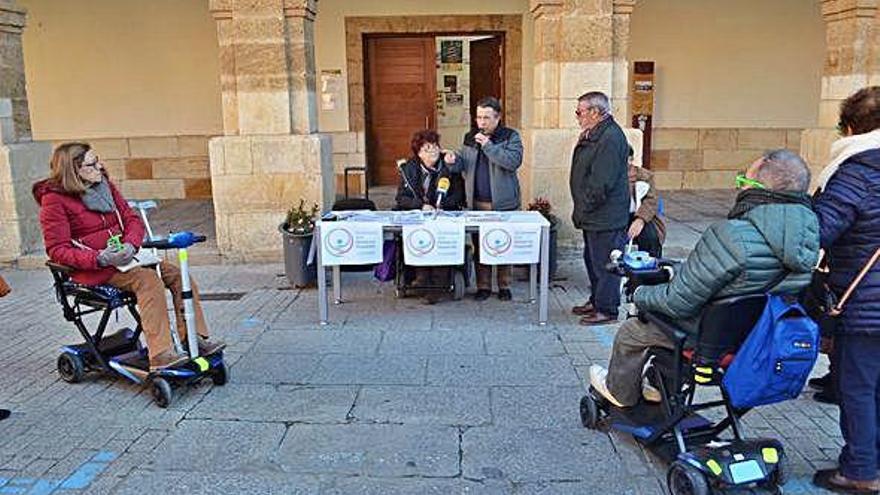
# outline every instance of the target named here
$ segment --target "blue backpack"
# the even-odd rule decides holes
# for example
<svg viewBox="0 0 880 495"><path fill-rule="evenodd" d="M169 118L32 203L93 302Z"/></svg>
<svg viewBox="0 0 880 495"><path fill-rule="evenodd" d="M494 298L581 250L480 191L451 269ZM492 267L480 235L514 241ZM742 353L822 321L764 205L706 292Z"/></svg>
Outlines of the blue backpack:
<svg viewBox="0 0 880 495"><path fill-rule="evenodd" d="M819 339L819 329L800 304L790 297L768 293L767 303L760 318L745 340L725 374L722 381L732 405L739 410L796 398L803 388L818 357Z"/></svg>

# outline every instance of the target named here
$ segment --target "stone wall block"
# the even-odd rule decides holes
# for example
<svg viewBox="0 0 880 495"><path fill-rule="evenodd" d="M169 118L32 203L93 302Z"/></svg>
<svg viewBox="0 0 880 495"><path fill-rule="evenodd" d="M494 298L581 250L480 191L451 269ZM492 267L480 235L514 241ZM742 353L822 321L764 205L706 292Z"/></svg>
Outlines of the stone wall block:
<svg viewBox="0 0 880 495"><path fill-rule="evenodd" d="M129 138L129 156L133 158L141 158L172 157L179 156L178 139L174 136L167 136L163 137L141 137Z"/></svg>
<svg viewBox="0 0 880 495"><path fill-rule="evenodd" d="M700 129L700 141L699 148L706 150L732 150L736 148L736 130L732 129Z"/></svg>
<svg viewBox="0 0 880 495"><path fill-rule="evenodd" d="M330 133L332 141L333 151L334 154L345 153L356 153L358 150L357 142L358 138L357 134L352 132L333 132L335 133Z"/></svg>
<svg viewBox="0 0 880 495"><path fill-rule="evenodd" d="M208 157L185 157L181 158L164 158L153 160L152 167L152 177L155 179L196 179L210 177L210 173Z"/></svg>
<svg viewBox="0 0 880 495"><path fill-rule="evenodd" d="M697 129L658 128L653 130L652 135L652 149L657 150L686 149L698 149L699 136L700 131Z"/></svg>
<svg viewBox="0 0 880 495"><path fill-rule="evenodd" d="M737 171L731 170L713 170L709 171L688 171L684 172L682 188L687 189L729 189L734 186L734 181Z"/></svg>
<svg viewBox="0 0 880 495"><path fill-rule="evenodd" d="M188 179L184 179L184 194L186 199L212 199L212 183L210 178L190 178Z"/></svg>
<svg viewBox="0 0 880 495"><path fill-rule="evenodd" d="M126 168L125 164L126 160L122 159L102 159L102 162L111 180L118 184L126 179Z"/></svg>
<svg viewBox="0 0 880 495"><path fill-rule="evenodd" d="M122 191L124 196L128 199L185 199L184 183L182 179L152 179L150 180L126 180L122 185Z"/></svg>
<svg viewBox="0 0 880 495"><path fill-rule="evenodd" d="M683 186L683 181L685 172L679 171L654 171L654 176L655 186L660 190L680 190Z"/></svg>
<svg viewBox="0 0 880 495"><path fill-rule="evenodd" d="M222 173L229 175L251 175L254 170L254 163L251 151L251 143L249 138L223 138L223 164ZM218 174L211 172L215 176Z"/></svg>
<svg viewBox="0 0 880 495"><path fill-rule="evenodd" d="M740 172L744 170L755 160L761 156L764 150L756 150L739 150L731 151L705 150L703 153L703 159L702 168L705 170L732 170Z"/></svg>
<svg viewBox="0 0 880 495"><path fill-rule="evenodd" d="M802 129L790 129L786 131L786 148L796 151L800 151Z"/></svg>
<svg viewBox="0 0 880 495"><path fill-rule="evenodd" d="M566 169L570 168L572 152L577 141L579 133L576 129L548 129L534 132L535 138L530 141L531 155L531 165L535 170L544 169Z"/></svg>
<svg viewBox="0 0 880 495"><path fill-rule="evenodd" d="M560 98L576 99L581 95L589 91L601 91L607 95L613 95L613 63L609 61L594 61L590 62L568 62L560 64Z"/></svg>
<svg viewBox="0 0 880 495"><path fill-rule="evenodd" d="M783 129L737 129L737 149L761 149L766 150L780 148L784 148L786 144L786 131Z"/></svg>
<svg viewBox="0 0 880 495"><path fill-rule="evenodd" d="M178 136L179 154L182 157L208 157L208 146L209 136Z"/></svg>
<svg viewBox="0 0 880 495"><path fill-rule="evenodd" d="M132 180L148 180L153 178L153 160L148 158L133 158L125 161L125 178Z"/></svg>
<svg viewBox="0 0 880 495"><path fill-rule="evenodd" d="M290 97L286 92L277 91L275 92L239 92L238 97L238 105L239 129L244 134L256 135L261 134L288 134L292 131L291 122L291 117L289 109Z"/></svg>
<svg viewBox="0 0 880 495"><path fill-rule="evenodd" d="M123 159L128 158L130 155L128 139L122 138L109 138L107 139L91 139L87 140L102 160Z"/></svg>

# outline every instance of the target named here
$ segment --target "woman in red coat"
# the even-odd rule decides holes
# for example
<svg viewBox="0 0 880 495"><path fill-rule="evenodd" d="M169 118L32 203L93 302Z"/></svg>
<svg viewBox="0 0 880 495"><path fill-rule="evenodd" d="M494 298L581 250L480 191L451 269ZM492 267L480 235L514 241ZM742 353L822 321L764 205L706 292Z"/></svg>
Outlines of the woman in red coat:
<svg viewBox="0 0 880 495"><path fill-rule="evenodd" d="M136 295L149 354L150 368L154 370L183 362L187 357L177 355L172 348L165 289L171 290L178 328L184 342L186 329L182 309L182 283L179 267L164 261L160 263L161 279L154 268L136 267L124 273L116 269L131 262L144 237L145 228L138 214L131 209L115 185L110 182L98 157L87 143L65 143L56 149L52 157L50 177L33 185L33 194L40 207L40 221L47 254L51 260L72 268L71 280L84 285L108 284ZM194 281L193 284L195 318L201 355L210 353L223 344L207 343L208 332ZM121 235L122 250L107 244L108 240L115 235Z"/></svg>

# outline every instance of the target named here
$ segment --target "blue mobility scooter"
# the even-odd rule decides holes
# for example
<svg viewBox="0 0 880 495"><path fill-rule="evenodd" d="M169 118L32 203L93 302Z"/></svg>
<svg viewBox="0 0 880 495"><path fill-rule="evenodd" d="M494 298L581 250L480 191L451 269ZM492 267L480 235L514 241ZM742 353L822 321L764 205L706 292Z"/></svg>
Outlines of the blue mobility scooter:
<svg viewBox="0 0 880 495"><path fill-rule="evenodd" d="M675 350L651 348L644 374L651 384L660 391L661 402L653 403L642 399L632 408L617 408L591 387L580 403L580 414L583 426L592 429L610 428L630 434L639 442L670 465L667 474L668 489L672 495L706 495L732 489L760 488L780 493L786 480L787 461L782 444L778 440L768 438L746 439L740 419L747 411L733 408L721 380L725 371L764 309L766 302L765 294L740 296L717 300L709 304L702 313L695 342L688 342L686 333L674 322L659 314L636 311L632 297L637 286L666 283L672 277L675 262L655 259L643 251L621 255L615 253L607 269L626 278L624 291L628 317L637 317L657 325L674 342ZM718 387L722 398L700 403L694 401L697 387ZM699 413L711 408L723 408L725 415L718 421L712 421ZM722 436L730 428L732 435Z"/></svg>
<svg viewBox="0 0 880 495"><path fill-rule="evenodd" d="M188 360L178 365L154 371L149 368L148 351L139 340L142 328L134 294L109 285L86 286L75 283L70 278L71 268L52 262L47 263L53 275L56 297L62 306L65 319L74 323L85 342L63 347L57 361L57 369L62 379L70 383L80 382L87 372L95 371L110 375L118 375L136 383L149 383L155 404L163 408L169 407L173 396L172 387L184 385L209 377L215 385L223 385L227 382L229 374L223 358L222 348L209 355L199 356L189 275L188 248L194 244L205 240L205 236L180 231L165 238L152 238L142 243L142 248L161 250L177 249L183 285L184 317L187 326ZM105 336L112 312L123 308L128 310L136 322L136 329L124 328ZM90 332L83 321L84 316L99 312L101 316L94 334ZM172 324L176 352L182 350Z"/></svg>

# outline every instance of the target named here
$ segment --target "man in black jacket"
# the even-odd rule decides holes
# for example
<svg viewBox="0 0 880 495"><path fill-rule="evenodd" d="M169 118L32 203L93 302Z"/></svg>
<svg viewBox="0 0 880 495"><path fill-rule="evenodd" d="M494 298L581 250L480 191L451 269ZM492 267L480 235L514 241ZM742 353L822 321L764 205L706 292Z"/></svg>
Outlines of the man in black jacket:
<svg viewBox="0 0 880 495"><path fill-rule="evenodd" d="M583 131L574 150L570 175L570 187L573 200L572 220L575 227L583 231L584 247L584 259L590 283L591 296L587 302L572 309L573 313L582 316L580 323L584 325L606 324L616 320L620 298L620 278L604 270L612 250L625 248L627 237L630 197L627 172L628 143L622 130L610 114L610 105L607 96L600 92L588 92L580 97L575 113L579 124Z"/></svg>

